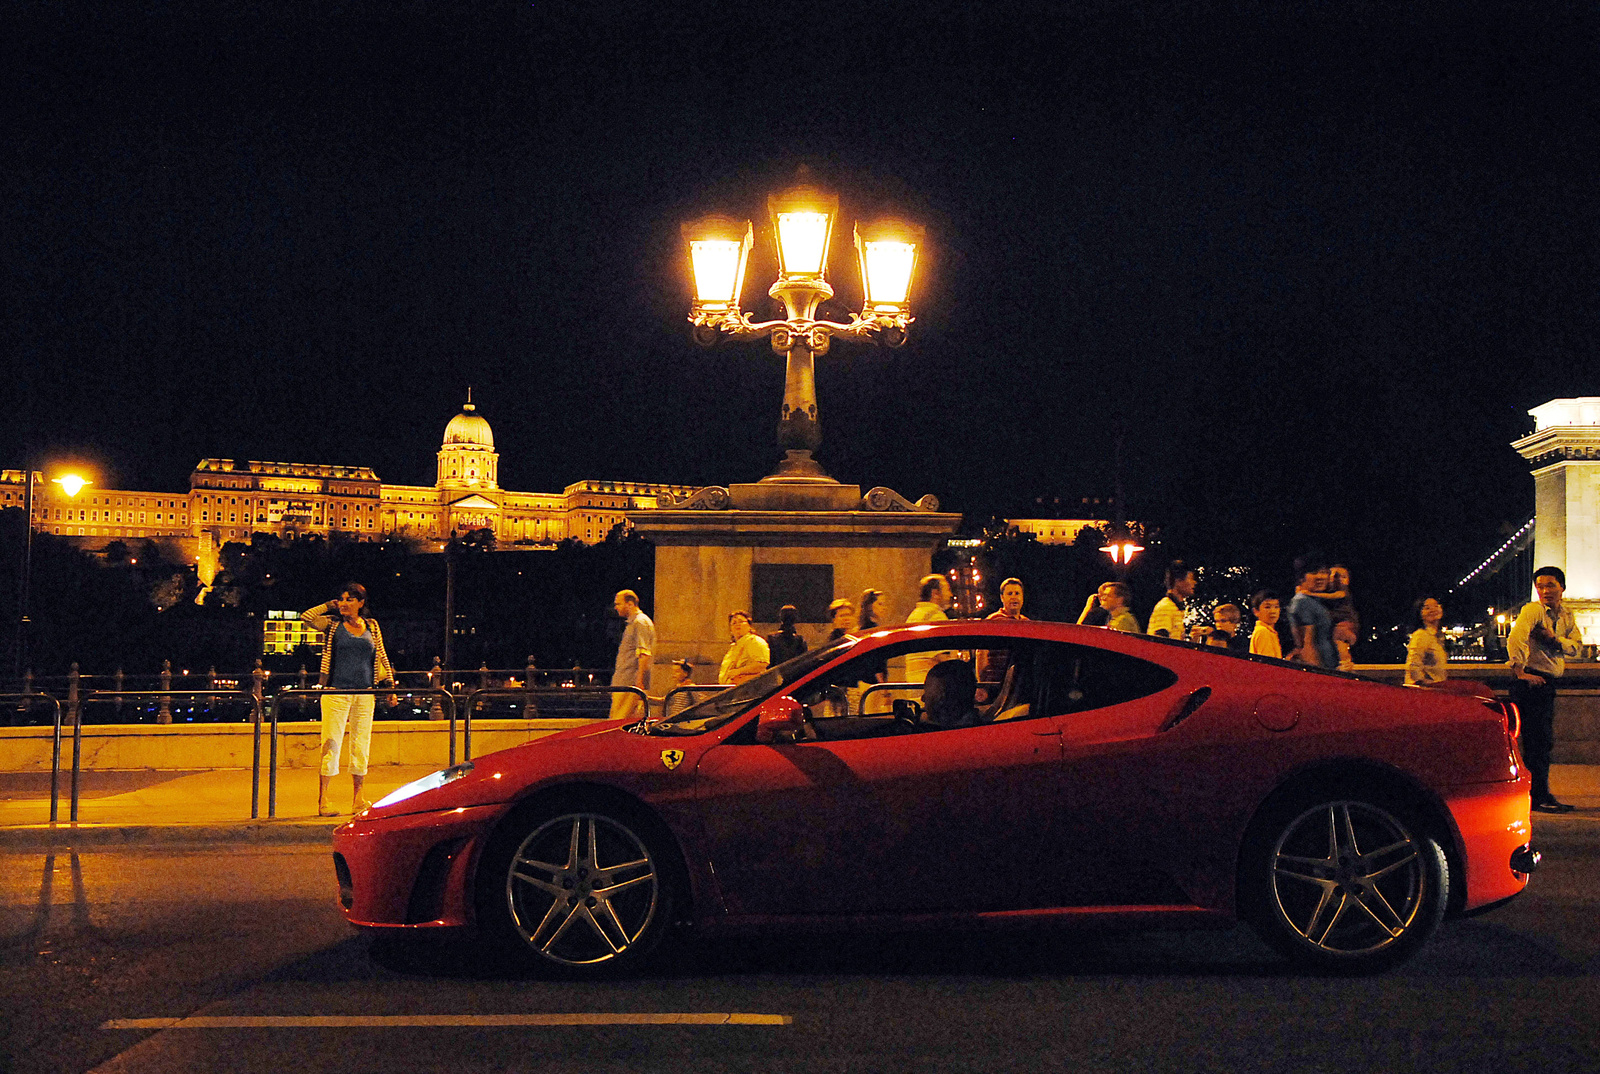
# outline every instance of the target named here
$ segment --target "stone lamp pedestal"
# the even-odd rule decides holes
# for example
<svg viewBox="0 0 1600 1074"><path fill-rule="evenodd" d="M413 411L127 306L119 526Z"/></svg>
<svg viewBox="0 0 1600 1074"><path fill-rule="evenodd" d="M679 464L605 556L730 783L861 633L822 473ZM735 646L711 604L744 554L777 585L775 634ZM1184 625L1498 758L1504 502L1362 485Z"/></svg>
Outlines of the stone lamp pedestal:
<svg viewBox="0 0 1600 1074"><path fill-rule="evenodd" d="M745 610L756 616L755 630L763 635L777 629L777 608L786 603L801 609L800 631L811 648L825 640L829 631L826 608L833 599L846 598L857 604L868 587L884 592L877 609L880 626L902 623L917 600L919 580L930 571L933 551L960 524L960 514L940 512L938 501L929 495L914 503L886 488L873 488L863 496L860 487L805 473L780 472L758 483L703 488L670 506L627 513L636 532L656 544L654 619L657 631L655 667L686 658L695 665L694 683L714 682L730 641L726 622L732 611ZM652 693L662 693L666 676L656 676Z"/></svg>

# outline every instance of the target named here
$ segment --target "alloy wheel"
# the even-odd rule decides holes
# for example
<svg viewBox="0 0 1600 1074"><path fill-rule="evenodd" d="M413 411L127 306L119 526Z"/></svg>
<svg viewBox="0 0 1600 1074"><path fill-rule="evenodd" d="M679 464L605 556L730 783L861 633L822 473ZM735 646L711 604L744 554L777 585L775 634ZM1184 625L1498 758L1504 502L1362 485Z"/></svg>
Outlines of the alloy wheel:
<svg viewBox="0 0 1600 1074"><path fill-rule="evenodd" d="M1284 829L1271 854L1271 890L1277 912L1302 943L1331 958L1356 958L1376 954L1398 943L1418 923L1431 896L1429 875L1424 856L1428 849L1396 816L1373 804L1351 800L1323 802L1299 814Z"/></svg>
<svg viewBox="0 0 1600 1074"><path fill-rule="evenodd" d="M546 959L564 966L592 966L619 958L640 942L655 918L661 893L656 861L642 839L626 825L601 813L572 813L547 820L528 835L512 855L506 877L505 895L513 926L530 948Z"/></svg>

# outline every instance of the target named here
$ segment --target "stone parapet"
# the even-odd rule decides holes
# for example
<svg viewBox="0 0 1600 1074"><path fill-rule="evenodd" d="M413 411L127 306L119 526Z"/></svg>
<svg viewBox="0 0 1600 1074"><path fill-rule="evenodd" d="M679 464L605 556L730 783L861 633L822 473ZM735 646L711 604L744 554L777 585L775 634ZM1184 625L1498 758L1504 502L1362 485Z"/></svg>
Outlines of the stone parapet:
<svg viewBox="0 0 1600 1074"><path fill-rule="evenodd" d="M254 729L252 724L181 724L173 725L87 725L82 730L82 769L151 769L184 770L252 767L254 752ZM376 721L373 726L370 765L429 765L441 768L449 762L448 725L440 721ZM592 720L489 719L473 721L473 752L479 756L526 743ZM50 772L53 730L48 727L0 728L0 772ZM278 761L281 768L314 767L320 760L320 723L296 720L279 724ZM63 731L61 770L70 771L72 745L70 731ZM268 763L267 729L263 725L261 765L264 771ZM458 724L458 750L462 748L461 728Z"/></svg>

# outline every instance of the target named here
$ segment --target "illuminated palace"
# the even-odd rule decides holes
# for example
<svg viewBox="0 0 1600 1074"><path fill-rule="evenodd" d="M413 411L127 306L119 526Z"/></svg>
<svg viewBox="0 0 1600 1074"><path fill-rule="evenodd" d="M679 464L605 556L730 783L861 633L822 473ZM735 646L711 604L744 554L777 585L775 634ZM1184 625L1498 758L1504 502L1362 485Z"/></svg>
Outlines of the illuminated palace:
<svg viewBox="0 0 1600 1074"><path fill-rule="evenodd" d="M493 530L499 547L541 547L569 538L588 543L602 541L628 510L664 506L695 491L687 486L587 480L568 485L561 493L511 492L498 487L498 458L490 426L470 401L448 422L437 458L436 482L431 486L386 485L367 467L213 459L202 459L192 473L187 494L87 488L71 499L56 484L35 476L34 529L69 538L87 548L99 549L113 541L174 540L207 580L214 574L217 550L228 541L248 541L255 531L283 536L343 534L367 541L401 533L437 550L452 536L482 529ZM24 499L22 470L0 471L0 507L22 507Z"/></svg>

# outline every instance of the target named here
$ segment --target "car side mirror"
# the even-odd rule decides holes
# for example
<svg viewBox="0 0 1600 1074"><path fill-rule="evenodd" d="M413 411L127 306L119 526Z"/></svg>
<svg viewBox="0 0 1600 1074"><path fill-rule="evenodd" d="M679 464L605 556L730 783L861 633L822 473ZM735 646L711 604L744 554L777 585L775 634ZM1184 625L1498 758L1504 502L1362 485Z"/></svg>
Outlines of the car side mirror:
<svg viewBox="0 0 1600 1074"><path fill-rule="evenodd" d="M792 742L804 732L804 709L797 700L789 696L781 696L772 699L762 705L757 713L755 738L758 744L772 744L782 742Z"/></svg>

